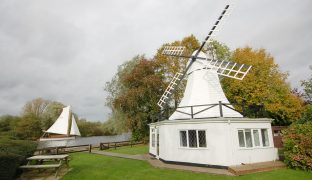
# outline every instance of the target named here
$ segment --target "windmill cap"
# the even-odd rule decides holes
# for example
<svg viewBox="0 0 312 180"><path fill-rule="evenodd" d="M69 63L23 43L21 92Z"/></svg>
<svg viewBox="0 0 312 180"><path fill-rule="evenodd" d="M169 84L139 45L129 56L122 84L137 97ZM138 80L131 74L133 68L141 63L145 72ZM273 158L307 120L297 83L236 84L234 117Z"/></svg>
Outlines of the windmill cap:
<svg viewBox="0 0 312 180"><path fill-rule="evenodd" d="M190 68L187 73L189 74L193 72L194 71L202 69L206 67L207 65L207 64L206 60L198 59L196 59L195 62L193 62L192 66ZM197 57L206 58L211 58L210 56L205 53L201 51L200 51ZM192 57L196 55L197 51L198 50L194 51L192 54ZM192 60L191 58L190 58L187 64L188 65Z"/></svg>

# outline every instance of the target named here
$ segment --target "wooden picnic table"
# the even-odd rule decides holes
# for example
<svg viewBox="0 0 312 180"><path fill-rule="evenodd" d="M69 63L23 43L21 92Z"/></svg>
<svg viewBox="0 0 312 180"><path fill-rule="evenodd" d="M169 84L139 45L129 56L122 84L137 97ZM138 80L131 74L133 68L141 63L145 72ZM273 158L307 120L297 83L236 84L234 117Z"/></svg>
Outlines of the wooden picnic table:
<svg viewBox="0 0 312 180"><path fill-rule="evenodd" d="M28 162L27 165L21 166L20 167L20 168L25 169L44 169L55 168L56 171L55 176L57 177L58 172L61 167L64 163L62 162L65 162L65 164L68 168L69 166L68 162L69 160L69 155L36 155L38 156L34 156L27 158ZM42 163L46 162L49 161L54 161L58 163L50 164L44 164ZM34 166L31 162L32 162L35 161L35 162Z"/></svg>

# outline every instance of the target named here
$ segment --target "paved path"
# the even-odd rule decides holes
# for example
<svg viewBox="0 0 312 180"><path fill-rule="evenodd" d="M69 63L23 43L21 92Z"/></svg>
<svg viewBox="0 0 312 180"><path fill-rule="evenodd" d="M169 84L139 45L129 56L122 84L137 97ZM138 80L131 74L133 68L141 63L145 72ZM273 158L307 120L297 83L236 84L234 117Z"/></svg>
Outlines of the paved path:
<svg viewBox="0 0 312 180"><path fill-rule="evenodd" d="M159 168L165 168L178 170L182 170L195 172L213 174L220 175L235 176L226 169L219 169L215 168L201 167L191 166L181 165L171 164L165 163L147 154L145 155L144 155L146 160L153 166Z"/></svg>
<svg viewBox="0 0 312 180"><path fill-rule="evenodd" d="M141 160L149 162L153 167L160 168L171 169L188 171L204 173L214 174L221 175L225 175L232 176L234 175L227 170L225 169L220 169L203 167L187 166L183 165L169 164L163 162L153 157L148 154L140 155L132 155L116 153L104 151L94 150L92 150L92 153L97 154L109 156L124 158L128 159Z"/></svg>

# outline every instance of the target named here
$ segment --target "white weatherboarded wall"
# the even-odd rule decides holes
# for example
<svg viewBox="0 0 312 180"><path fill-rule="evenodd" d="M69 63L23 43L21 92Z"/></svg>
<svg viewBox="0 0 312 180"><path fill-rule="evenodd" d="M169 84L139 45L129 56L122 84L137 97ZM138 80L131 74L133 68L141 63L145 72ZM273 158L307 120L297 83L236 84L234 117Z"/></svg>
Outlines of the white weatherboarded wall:
<svg viewBox="0 0 312 180"><path fill-rule="evenodd" d="M199 164L224 166L237 165L244 163L252 163L270 161L276 160L278 158L277 154L277 150L274 146L270 122L270 119L259 119L237 118L209 118L211 119L191 120L169 120L150 124L150 127L157 127L159 131L159 158L168 161L194 163ZM237 130L242 128L253 128L257 129L262 128L268 129L269 137L269 147L247 148L240 148L239 146ZM180 146L180 139L179 130L191 130L193 129L200 130L206 130L207 148L189 148ZM150 153L156 155L157 148L150 148Z"/></svg>

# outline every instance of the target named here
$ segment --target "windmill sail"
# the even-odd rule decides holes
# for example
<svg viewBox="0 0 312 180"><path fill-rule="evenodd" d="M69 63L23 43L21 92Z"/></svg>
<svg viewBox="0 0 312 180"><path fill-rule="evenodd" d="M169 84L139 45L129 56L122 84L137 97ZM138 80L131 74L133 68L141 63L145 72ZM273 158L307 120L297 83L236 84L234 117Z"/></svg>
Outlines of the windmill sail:
<svg viewBox="0 0 312 180"><path fill-rule="evenodd" d="M184 70L183 73L177 73L173 79L172 82L174 82L174 86L170 83L166 90L158 102L158 106L162 109L163 109L165 104L167 104L170 99L170 98L175 91L176 87L180 84L181 80L186 76L186 74L191 67L194 62L196 61L199 54L210 39L213 34L217 29L218 25L220 25L225 16L226 16L229 9L230 5L226 5L220 16L218 18L209 32L207 36L197 51L192 55L188 65L187 66ZM182 46L166 46L163 51L163 54L166 55L179 57L183 57L185 58L187 56L182 56L182 54L185 48ZM179 77L175 79L176 75L177 76ZM205 58L206 57L202 57L201 59ZM169 89L171 91L166 91Z"/></svg>

